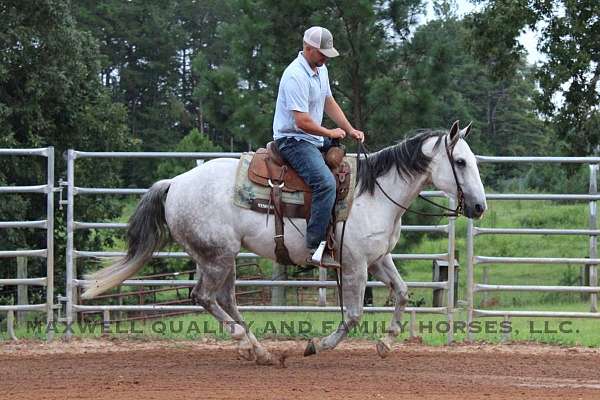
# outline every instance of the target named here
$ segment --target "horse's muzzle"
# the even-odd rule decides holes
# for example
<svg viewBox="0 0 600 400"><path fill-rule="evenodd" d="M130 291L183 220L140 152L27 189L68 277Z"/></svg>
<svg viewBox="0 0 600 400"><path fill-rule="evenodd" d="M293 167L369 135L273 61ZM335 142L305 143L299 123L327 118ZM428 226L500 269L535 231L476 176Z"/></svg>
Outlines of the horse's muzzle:
<svg viewBox="0 0 600 400"><path fill-rule="evenodd" d="M486 209L486 203L474 202L473 203L467 202L464 207L464 214L467 218L476 219L480 219L483 215Z"/></svg>

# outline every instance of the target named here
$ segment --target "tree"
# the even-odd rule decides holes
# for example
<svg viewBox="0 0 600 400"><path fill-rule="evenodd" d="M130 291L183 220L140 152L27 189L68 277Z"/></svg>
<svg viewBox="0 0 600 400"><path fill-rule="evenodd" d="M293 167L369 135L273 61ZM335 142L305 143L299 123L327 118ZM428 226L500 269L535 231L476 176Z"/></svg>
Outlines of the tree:
<svg viewBox="0 0 600 400"><path fill-rule="evenodd" d="M69 148L84 150L127 150L131 145L126 128L126 110L122 105L112 102L109 95L99 82L99 59L97 43L89 34L78 29L70 11L70 3L64 0L12 1L0 2L0 46L3 50L0 57L0 146L29 147L56 146L56 171L66 171L65 161L60 155ZM0 220L39 220L45 208L45 200L40 196L23 196L10 196L7 201L0 202ZM32 165L21 159L3 157L0 161L0 181L3 176L13 184L22 185L45 181L44 164ZM77 179L91 186L109 186L117 181L118 166L100 159L94 165L82 163L78 166ZM77 203L77 213L83 220L98 220L114 217L120 209L118 203L107 201L99 202L83 196ZM0 238L0 247L6 249L25 248L38 248L43 241L39 234L21 229L11 231ZM56 263L60 266L64 252L64 224L59 214L56 224ZM77 237L81 246L89 245L101 239L89 232L81 232ZM8 273L9 268L1 268L3 274ZM44 275L41 271L34 270L33 274ZM65 281L57 278L58 285Z"/></svg>
<svg viewBox="0 0 600 400"><path fill-rule="evenodd" d="M219 152L223 151L221 147L213 143L206 135L202 134L196 129L194 128L177 144L173 150L176 152ZM191 169L195 166L195 160L168 160L162 162L159 166L158 173L161 178L170 178L183 173Z"/></svg>
<svg viewBox="0 0 600 400"><path fill-rule="evenodd" d="M167 2L160 0L139 1L103 0L99 1L83 0L75 3L77 18L82 27L92 33L100 43L100 48L103 55L102 76L104 84L112 90L114 101L122 102L128 106L129 128L133 137L137 139L141 150L152 151L173 148L190 129L196 128L204 133L206 121L203 108L194 95L198 83L192 73L192 60L200 50L211 65L217 64L227 52L227 44L218 38L218 27L229 19L229 1L208 0L204 1L190 0ZM127 181L137 185L149 185L153 177L145 171L155 171L158 164L153 160L146 160L140 169L126 168Z"/></svg>
<svg viewBox="0 0 600 400"><path fill-rule="evenodd" d="M85 0L74 4L74 8L82 29L89 31L100 42L100 49L103 55L102 79L106 86L113 89L113 100L126 104L129 111L129 125L134 137L141 139L141 148L145 150L155 150L164 143L177 143L179 138L175 135L164 135L166 129L174 128L174 120L171 111L172 96L177 97L174 89L180 82L179 69L180 65L177 54L184 35L178 22L175 18L175 3L154 0L125 2L118 0L91 1Z"/></svg>
<svg viewBox="0 0 600 400"><path fill-rule="evenodd" d="M495 75L501 77L510 76L515 70L522 53L522 47L516 39L526 26L538 30L542 38L538 48L546 57L537 70L536 76L540 90L537 100L537 108L556 129L557 134L567 145L563 151L575 155L588 155L598 152L600 116L598 108L600 97L600 44L597 38L600 37L600 3L595 0L499 0L492 2L481 2L486 5L482 12L474 14L472 20L475 32L474 49L479 58L490 65Z"/></svg>
<svg viewBox="0 0 600 400"><path fill-rule="evenodd" d="M538 101L540 110L546 116L553 117L559 134L569 144L568 153L575 155L599 154L600 136L600 57L600 2L592 0L539 1L534 3L542 33L540 49L549 58L541 65L538 75L541 91Z"/></svg>

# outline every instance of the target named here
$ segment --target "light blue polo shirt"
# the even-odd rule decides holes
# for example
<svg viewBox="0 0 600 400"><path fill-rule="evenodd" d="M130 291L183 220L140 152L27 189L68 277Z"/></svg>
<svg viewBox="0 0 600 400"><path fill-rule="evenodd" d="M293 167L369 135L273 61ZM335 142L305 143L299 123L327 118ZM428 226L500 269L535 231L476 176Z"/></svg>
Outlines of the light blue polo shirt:
<svg viewBox="0 0 600 400"><path fill-rule="evenodd" d="M293 111L308 112L313 121L320 125L322 121L326 96L332 95L329 83L328 72L326 66L317 67L317 72L313 72L301 51L295 60L285 69L280 82L273 124L273 136L275 140L286 137L293 137L299 140L306 140L319 147L323 146L324 137L307 133L301 130L296 126Z"/></svg>

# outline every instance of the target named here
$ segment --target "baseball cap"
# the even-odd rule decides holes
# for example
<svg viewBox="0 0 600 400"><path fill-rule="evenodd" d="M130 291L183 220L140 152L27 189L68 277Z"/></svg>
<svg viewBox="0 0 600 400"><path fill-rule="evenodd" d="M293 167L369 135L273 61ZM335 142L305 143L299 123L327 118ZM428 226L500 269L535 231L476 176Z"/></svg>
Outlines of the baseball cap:
<svg viewBox="0 0 600 400"><path fill-rule="evenodd" d="M328 29L321 27L317 26L313 26L305 31L303 41L319 50L323 54L328 57L331 58L339 56L339 52L333 47L333 37L331 33Z"/></svg>

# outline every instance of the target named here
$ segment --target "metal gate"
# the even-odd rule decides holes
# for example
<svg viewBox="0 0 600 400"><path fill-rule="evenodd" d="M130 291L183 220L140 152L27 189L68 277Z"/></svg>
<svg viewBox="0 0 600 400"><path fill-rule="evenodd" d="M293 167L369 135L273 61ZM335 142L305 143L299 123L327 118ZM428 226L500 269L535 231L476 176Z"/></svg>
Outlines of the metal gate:
<svg viewBox="0 0 600 400"><path fill-rule="evenodd" d="M30 186L8 186L0 187L0 193L38 193L46 196L46 219L37 221L0 221L0 229L13 228L33 228L46 230L46 248L39 249L0 251L0 257L4 258L27 257L41 257L46 259L46 276L38 278L8 279L0 279L0 285L46 286L46 302L41 304L5 305L0 305L0 311L7 311L9 333L14 337L12 330L12 323L15 311L42 311L47 313L47 339L52 340L54 332L53 302L54 290L54 238L53 234L54 228L54 147L34 149L0 149L0 156L36 156L47 157L47 180L45 184Z"/></svg>
<svg viewBox="0 0 600 400"><path fill-rule="evenodd" d="M588 164L590 173L589 194L487 194L487 200L525 200L580 201L589 202L589 225L588 229L489 228L476 227L472 220L468 220L467 231L467 325L469 328L476 317L500 317L507 321L512 317L596 318L600 318L597 306L597 295L600 291L597 274L597 266L600 262L597 252L597 237L600 233L598 229L597 202L600 198L597 189L597 180L599 157L497 157L477 156L479 163L555 163ZM492 257L476 254L474 242L476 237L482 235L577 235L589 238L589 247L588 258L559 258L555 257L537 258L519 256L515 257ZM485 264L550 264L554 265L567 264L589 265L590 279L589 286L550 286L528 285L493 285L474 282L474 267ZM565 292L590 293L590 312L561 312L526 310L522 311L478 309L474 305L474 295L479 292L491 292L494 291L506 291ZM473 339L471 330L467 329L469 339Z"/></svg>

